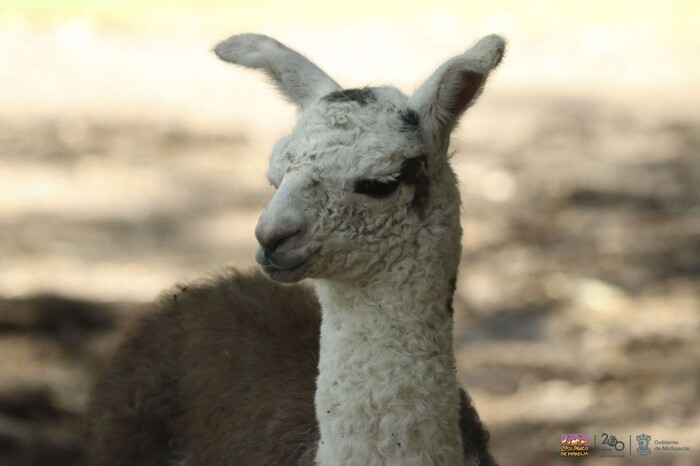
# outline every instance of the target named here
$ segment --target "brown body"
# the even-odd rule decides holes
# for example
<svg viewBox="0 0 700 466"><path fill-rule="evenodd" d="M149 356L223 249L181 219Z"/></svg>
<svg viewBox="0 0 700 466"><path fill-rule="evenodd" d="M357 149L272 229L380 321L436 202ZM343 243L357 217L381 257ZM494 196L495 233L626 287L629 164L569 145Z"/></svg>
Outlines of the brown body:
<svg viewBox="0 0 700 466"><path fill-rule="evenodd" d="M216 465L311 465L313 461L318 435L314 398L319 350L320 308L312 289L301 285L287 286L270 281L258 273L246 274L231 272L206 284L179 288L162 298L158 312L145 318L120 348L95 390L88 416L85 451L86 466ZM487 449L488 436L467 396L462 392L460 423L465 453L477 456L482 466L495 464Z"/></svg>

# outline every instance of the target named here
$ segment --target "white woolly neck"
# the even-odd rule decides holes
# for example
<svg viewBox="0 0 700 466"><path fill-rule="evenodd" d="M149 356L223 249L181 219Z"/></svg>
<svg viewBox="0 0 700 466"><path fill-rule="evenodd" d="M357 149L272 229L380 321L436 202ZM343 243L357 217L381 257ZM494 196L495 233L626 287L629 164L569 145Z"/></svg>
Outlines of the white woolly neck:
<svg viewBox="0 0 700 466"><path fill-rule="evenodd" d="M316 287L323 311L321 330L319 372L315 401L320 430L320 439L316 462L322 466L359 465L400 465L405 466L460 465L465 463L459 429L459 400L453 348L452 317L446 306L451 296L448 273L455 273L439 263L424 263L419 266L409 258L403 274L392 274L393 280L354 286L327 280L317 280Z"/></svg>

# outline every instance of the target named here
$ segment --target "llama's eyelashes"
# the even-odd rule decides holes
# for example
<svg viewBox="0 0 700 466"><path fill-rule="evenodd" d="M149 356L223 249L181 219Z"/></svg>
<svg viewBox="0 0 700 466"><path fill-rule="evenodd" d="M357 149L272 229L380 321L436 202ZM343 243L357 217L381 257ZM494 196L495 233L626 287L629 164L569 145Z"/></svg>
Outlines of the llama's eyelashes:
<svg viewBox="0 0 700 466"><path fill-rule="evenodd" d="M376 176L372 177L371 179L376 181L388 183L389 182L400 181L400 172L396 172L396 173L384 175Z"/></svg>
<svg viewBox="0 0 700 466"><path fill-rule="evenodd" d="M400 183L400 178L391 176L392 177L385 177L357 180L354 185L354 189L356 193L363 194L378 199L385 198L392 194L398 187Z"/></svg>

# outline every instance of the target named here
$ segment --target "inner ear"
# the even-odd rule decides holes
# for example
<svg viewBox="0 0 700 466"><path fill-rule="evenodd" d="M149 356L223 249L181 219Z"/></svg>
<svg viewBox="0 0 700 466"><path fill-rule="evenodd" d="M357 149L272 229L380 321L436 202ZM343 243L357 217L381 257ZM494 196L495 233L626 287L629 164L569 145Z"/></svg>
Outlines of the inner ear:
<svg viewBox="0 0 700 466"><path fill-rule="evenodd" d="M481 92L489 74L500 62L505 48L505 41L495 34L484 38L464 53L449 60L437 69L415 92L410 99L411 104L419 114L424 125L424 131L432 145L440 149L448 147L450 132L455 128L462 113L475 102Z"/></svg>
<svg viewBox="0 0 700 466"><path fill-rule="evenodd" d="M459 85L455 86L457 90L456 94L450 97L448 101L443 105L453 114L458 113L464 110L472 100L476 98L481 90L485 78L483 74L477 72L465 70L459 70Z"/></svg>

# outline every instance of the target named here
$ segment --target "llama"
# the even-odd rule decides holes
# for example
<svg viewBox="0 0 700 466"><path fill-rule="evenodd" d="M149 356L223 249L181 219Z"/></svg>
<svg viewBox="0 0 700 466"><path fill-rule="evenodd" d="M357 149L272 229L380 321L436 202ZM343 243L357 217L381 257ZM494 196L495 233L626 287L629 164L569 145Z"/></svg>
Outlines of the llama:
<svg viewBox="0 0 700 466"><path fill-rule="evenodd" d="M89 411L85 460L91 465L398 465L495 465L487 448L488 436L465 392L458 387L453 346L452 300L461 250L460 195L447 153L450 135L463 111L480 95L490 71L500 63L506 43L495 34L481 39L474 47L442 64L409 98L394 87L344 89L306 58L270 37L244 33L221 42L214 51L222 60L263 71L300 112L296 127L273 147L267 179L277 190L261 215L255 232L259 247L255 257L264 274L227 273L210 281L177 288L160 299L159 310L145 319L124 342L96 388ZM315 291L295 283L305 278L315 279Z"/></svg>

